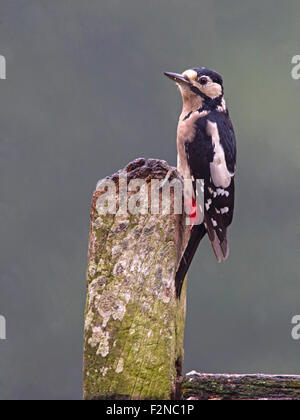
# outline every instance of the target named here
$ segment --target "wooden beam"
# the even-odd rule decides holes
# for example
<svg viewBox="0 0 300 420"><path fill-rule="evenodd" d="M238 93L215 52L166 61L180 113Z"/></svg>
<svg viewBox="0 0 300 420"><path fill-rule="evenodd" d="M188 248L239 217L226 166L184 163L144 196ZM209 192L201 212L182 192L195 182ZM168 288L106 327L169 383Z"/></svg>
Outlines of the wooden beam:
<svg viewBox="0 0 300 420"><path fill-rule="evenodd" d="M284 375L248 374L243 375L237 374L206 374L193 371L186 375L182 385L183 399L188 400L300 400L300 376Z"/></svg>

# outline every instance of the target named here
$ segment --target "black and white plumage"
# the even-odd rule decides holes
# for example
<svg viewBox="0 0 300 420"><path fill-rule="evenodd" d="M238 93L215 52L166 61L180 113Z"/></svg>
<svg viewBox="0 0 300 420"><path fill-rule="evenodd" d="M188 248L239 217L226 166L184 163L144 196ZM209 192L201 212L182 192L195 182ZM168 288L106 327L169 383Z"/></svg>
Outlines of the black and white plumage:
<svg viewBox="0 0 300 420"><path fill-rule="evenodd" d="M164 74L177 83L183 99L183 109L179 119L177 135L178 163L178 170L185 179L204 179L204 223L193 227L190 240L178 270L177 276L181 284L198 246L203 237L207 232L218 262L225 260L229 254L229 248L227 236L228 226L232 223L234 208L234 178L236 167L236 146L235 135L223 95L223 84L222 77L213 70L202 67L188 70L182 74L170 73ZM195 199L195 189L192 193Z"/></svg>

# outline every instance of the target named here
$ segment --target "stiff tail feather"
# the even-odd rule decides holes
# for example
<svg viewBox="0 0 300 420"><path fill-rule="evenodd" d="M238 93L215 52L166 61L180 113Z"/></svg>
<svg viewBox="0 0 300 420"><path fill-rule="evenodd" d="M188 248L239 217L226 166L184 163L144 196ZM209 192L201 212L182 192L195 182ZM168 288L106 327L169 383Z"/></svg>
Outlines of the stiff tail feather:
<svg viewBox="0 0 300 420"><path fill-rule="evenodd" d="M228 258L229 254L229 245L227 239L227 228L223 226L222 232L219 232L219 236L216 231L211 225L208 220L208 218L206 218L206 220L205 224L210 241L217 260L220 263Z"/></svg>
<svg viewBox="0 0 300 420"><path fill-rule="evenodd" d="M200 224L193 227L191 235L187 247L181 260L176 274L175 279L176 292L178 299L180 296L184 280L193 258L200 243L206 233L206 229L204 224Z"/></svg>

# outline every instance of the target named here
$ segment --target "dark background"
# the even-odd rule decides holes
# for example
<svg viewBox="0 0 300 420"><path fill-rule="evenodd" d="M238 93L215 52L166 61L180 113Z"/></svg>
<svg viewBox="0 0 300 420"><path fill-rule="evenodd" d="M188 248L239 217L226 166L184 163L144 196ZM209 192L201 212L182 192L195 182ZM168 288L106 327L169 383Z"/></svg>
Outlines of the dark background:
<svg viewBox="0 0 300 420"><path fill-rule="evenodd" d="M0 341L0 398L16 399L43 398L81 398L81 368L85 277L90 199L97 180L124 166L132 159L140 156L161 158L176 165L176 128L181 98L172 83L161 75L163 71L181 71L194 66L209 66L224 76L226 97L238 140L238 164L236 217L231 232L231 257L225 264L218 265L207 240L203 241L192 267L188 287L188 307L185 349L185 371L195 369L205 372L231 372L300 373L299 362L300 343L291 339L291 317L300 313L299 252L299 163L300 155L299 138L300 82L291 78L291 58L300 53L299 36L300 0L254 0L250 2L215 0L151 0L100 0L2 0L0 15L0 51L7 59L7 79L0 82L0 312L7 320L7 341Z"/></svg>

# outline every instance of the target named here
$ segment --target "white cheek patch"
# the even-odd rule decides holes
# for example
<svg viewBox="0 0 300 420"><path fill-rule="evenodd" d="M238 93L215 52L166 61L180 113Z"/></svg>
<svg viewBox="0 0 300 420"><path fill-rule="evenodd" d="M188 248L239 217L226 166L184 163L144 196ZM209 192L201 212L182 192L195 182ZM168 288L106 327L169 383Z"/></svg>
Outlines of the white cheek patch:
<svg viewBox="0 0 300 420"><path fill-rule="evenodd" d="M207 134L212 137L212 141L214 148L214 158L212 163L210 163L210 167L211 177L213 182L216 187L228 188L231 182L231 178L235 175L228 171L225 158L224 150L220 142L220 139L217 124L208 120L207 123Z"/></svg>
<svg viewBox="0 0 300 420"><path fill-rule="evenodd" d="M213 82L206 85L205 85L203 90L206 95L213 99L218 97L222 94L222 90L221 86L217 83L213 83Z"/></svg>
<svg viewBox="0 0 300 420"><path fill-rule="evenodd" d="M208 83L204 85L202 85L198 82L192 79L193 81L193 85L206 95L212 99L216 98L222 95L222 88L220 84L213 82L211 78L207 76L206 76ZM221 107L223 107L224 103L222 103Z"/></svg>

